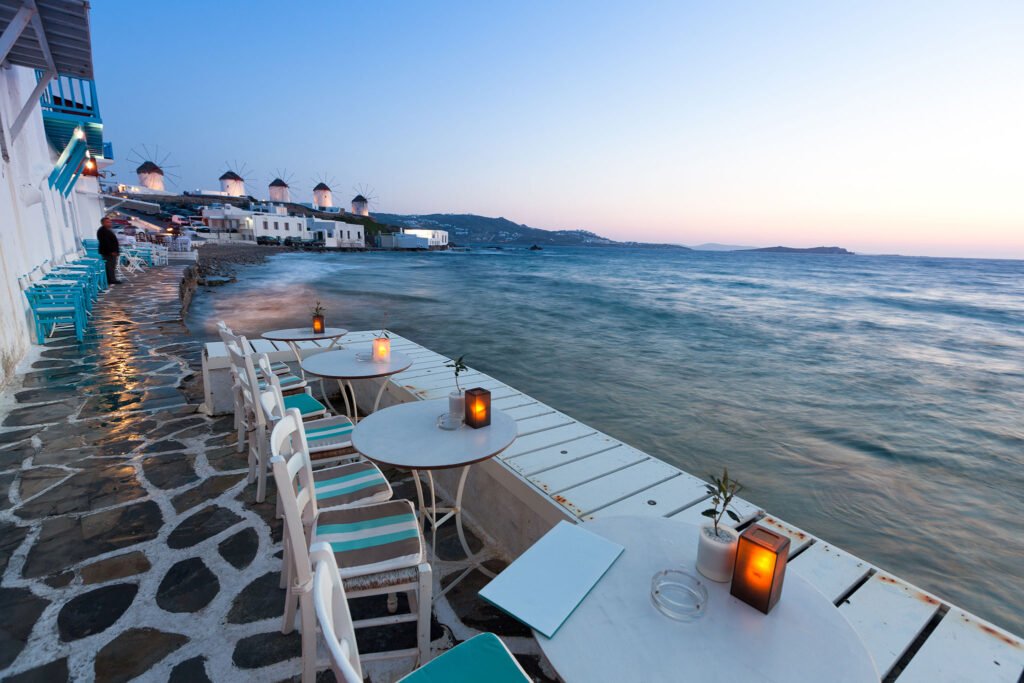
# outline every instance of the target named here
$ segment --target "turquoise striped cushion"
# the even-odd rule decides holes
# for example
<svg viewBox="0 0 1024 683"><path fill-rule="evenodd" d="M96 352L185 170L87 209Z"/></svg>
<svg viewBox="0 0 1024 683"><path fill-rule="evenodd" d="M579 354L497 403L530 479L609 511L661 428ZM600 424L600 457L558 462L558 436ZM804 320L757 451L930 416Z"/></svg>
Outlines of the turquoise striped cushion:
<svg viewBox="0 0 1024 683"><path fill-rule="evenodd" d="M409 501L402 500L345 508L323 508L318 516L312 542L328 542L334 551L342 578L370 572L414 566L422 560L423 554L422 538L412 505Z"/></svg>
<svg viewBox="0 0 1024 683"><path fill-rule="evenodd" d="M350 422L346 422L340 424L319 428L314 427L306 430L307 441L313 446L316 442L328 440L334 440L349 434L354 430L354 425Z"/></svg>
<svg viewBox="0 0 1024 683"><path fill-rule="evenodd" d="M304 380L297 376L291 375L282 375L278 377L279 383L283 389L291 388L297 384L304 384ZM265 389L270 385L266 382L262 381L258 383L261 390Z"/></svg>

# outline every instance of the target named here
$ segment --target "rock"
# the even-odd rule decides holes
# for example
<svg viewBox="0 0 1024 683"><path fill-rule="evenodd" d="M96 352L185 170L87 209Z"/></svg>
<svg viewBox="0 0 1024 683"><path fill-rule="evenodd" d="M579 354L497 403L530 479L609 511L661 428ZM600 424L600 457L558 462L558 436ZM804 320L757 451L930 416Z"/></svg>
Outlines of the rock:
<svg viewBox="0 0 1024 683"><path fill-rule="evenodd" d="M269 572L249 583L235 598L227 616L227 622L231 624L240 624L249 623L283 615L283 611L286 591L279 587L281 572Z"/></svg>
<svg viewBox="0 0 1024 683"><path fill-rule="evenodd" d="M191 516L182 522L172 531L167 540L168 546L173 549L178 549L190 547L218 534L228 528L241 521L241 517L229 509L214 505L210 505Z"/></svg>
<svg viewBox="0 0 1024 683"><path fill-rule="evenodd" d="M206 657L198 656L182 662L175 666L171 672L168 683L212 683L206 672L205 665Z"/></svg>
<svg viewBox="0 0 1024 683"><path fill-rule="evenodd" d="M35 404L50 401L62 401L75 397L78 392L77 386L70 384L23 390L15 393L15 398L18 403Z"/></svg>
<svg viewBox="0 0 1024 683"><path fill-rule="evenodd" d="M3 421L3 426L16 426L39 425L61 421L73 415L78 409L81 404L80 400L75 399L61 402L24 407L11 410Z"/></svg>
<svg viewBox="0 0 1024 683"><path fill-rule="evenodd" d="M259 546L258 534L254 528L248 527L221 542L218 546L218 550L222 557L236 569L241 570L248 566L255 557Z"/></svg>
<svg viewBox="0 0 1024 683"><path fill-rule="evenodd" d="M182 453L172 453L148 457L142 461L143 472L150 483L162 489L174 489L199 480L193 467L195 456Z"/></svg>
<svg viewBox="0 0 1024 683"><path fill-rule="evenodd" d="M43 580L45 584L53 588L63 588L70 584L74 577L74 571L67 571L49 576Z"/></svg>
<svg viewBox="0 0 1024 683"><path fill-rule="evenodd" d="M216 498L225 491L244 479L246 475L216 475L208 477L197 486L175 496L171 501L175 509L179 513Z"/></svg>
<svg viewBox="0 0 1024 683"><path fill-rule="evenodd" d="M3 616L0 628L0 669L6 668L14 661L25 646L35 624L40 615L48 604L48 600L38 597L27 588L0 588L0 612Z"/></svg>
<svg viewBox="0 0 1024 683"><path fill-rule="evenodd" d="M238 453L234 445L220 448L206 452L206 457L211 467L219 471L227 471L240 470L248 468L248 457L246 451Z"/></svg>
<svg viewBox="0 0 1024 683"><path fill-rule="evenodd" d="M188 640L185 636L174 633L166 633L153 628L134 628L126 631L100 649L95 658L94 669L96 683L120 683L128 681L145 673L168 655L184 645Z"/></svg>
<svg viewBox="0 0 1024 683"><path fill-rule="evenodd" d="M172 566L162 580L157 591L156 601L158 606L168 612L181 613L197 612L208 604L219 591L219 580L200 558L196 557L180 561Z"/></svg>
<svg viewBox="0 0 1024 683"><path fill-rule="evenodd" d="M282 635L279 631L254 635L240 639L236 644L232 658L235 665L243 669L252 669L266 666L294 658L301 657L301 642L298 630L296 630L287 635Z"/></svg>
<svg viewBox="0 0 1024 683"><path fill-rule="evenodd" d="M44 520L38 539L29 552L23 571L23 577L30 578L44 576L76 564L88 558L103 554L155 538L162 524L162 516L156 501L147 501L116 508L78 518L62 517Z"/></svg>
<svg viewBox="0 0 1024 683"><path fill-rule="evenodd" d="M143 573L151 569L151 564L141 550L128 553L105 559L83 567L80 571L83 583L87 585L105 582Z"/></svg>
<svg viewBox="0 0 1024 683"><path fill-rule="evenodd" d="M20 496L22 500L28 499L47 488L69 476L71 473L63 469L48 467L39 467L23 471L20 483Z"/></svg>
<svg viewBox="0 0 1024 683"><path fill-rule="evenodd" d="M8 493L15 479L18 475L18 471L14 471L0 475L0 510L5 510L10 507L11 504Z"/></svg>
<svg viewBox="0 0 1024 683"><path fill-rule="evenodd" d="M29 438L40 431L43 427L31 427L31 428L4 430L0 431L0 444L12 444Z"/></svg>
<svg viewBox="0 0 1024 683"><path fill-rule="evenodd" d="M185 444L173 439L162 439L146 445L139 450L139 452L146 453L162 453L177 450L183 450L186 448Z"/></svg>
<svg viewBox="0 0 1024 683"><path fill-rule="evenodd" d="M4 470L19 467L22 462L28 457L32 456L36 453L36 449L29 443L0 450L0 470Z"/></svg>
<svg viewBox="0 0 1024 683"><path fill-rule="evenodd" d="M20 517L28 519L83 512L108 507L146 496L146 492L136 478L134 466L118 464L75 474L62 483L18 507L14 512Z"/></svg>
<svg viewBox="0 0 1024 683"><path fill-rule="evenodd" d="M67 662L67 657L48 663L2 679L2 683L59 683L69 681L69 672Z"/></svg>
<svg viewBox="0 0 1024 683"><path fill-rule="evenodd" d="M0 577L6 571L7 565L11 556L20 545L26 536L28 531L28 527L22 527L6 522L0 522Z"/></svg>
<svg viewBox="0 0 1024 683"><path fill-rule="evenodd" d="M115 623L131 605L139 589L138 585L129 583L121 583L92 590L76 597L65 604L58 615L57 624L61 639L66 642L75 640L104 631Z"/></svg>

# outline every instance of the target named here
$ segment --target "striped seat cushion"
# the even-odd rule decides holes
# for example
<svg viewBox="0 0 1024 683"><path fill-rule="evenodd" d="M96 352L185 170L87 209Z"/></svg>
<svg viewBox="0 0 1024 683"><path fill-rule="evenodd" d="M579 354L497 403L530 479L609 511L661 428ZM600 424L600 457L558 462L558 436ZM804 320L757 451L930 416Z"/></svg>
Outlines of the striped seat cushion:
<svg viewBox="0 0 1024 683"><path fill-rule="evenodd" d="M318 506L325 509L330 507L385 502L391 498L392 490L388 481L376 466L367 461L322 469L313 472L315 495Z"/></svg>
<svg viewBox="0 0 1024 683"><path fill-rule="evenodd" d="M275 362L270 365L272 373L278 375L289 374L290 370L287 364L283 362ZM256 367L255 372L258 379L263 377L262 368Z"/></svg>
<svg viewBox="0 0 1024 683"><path fill-rule="evenodd" d="M306 386L306 382L302 378L289 374L285 375L278 375L278 379L281 386L282 391L285 391L295 389ZM266 390L270 384L264 381L259 381L259 386L260 390Z"/></svg>
<svg viewBox="0 0 1024 683"><path fill-rule="evenodd" d="M310 453L336 449L351 443L351 436L354 426L350 419L345 416L336 416L310 422L304 425Z"/></svg>
<svg viewBox="0 0 1024 683"><path fill-rule="evenodd" d="M425 556L422 539L412 503L406 500L395 500L382 503L339 509L324 509L317 515L311 543L326 542L331 545L337 561L341 578L414 566L422 562Z"/></svg>
<svg viewBox="0 0 1024 683"><path fill-rule="evenodd" d="M326 412L326 407L321 403L310 395L304 392L283 397L285 410L293 408L297 408L303 417L322 415Z"/></svg>

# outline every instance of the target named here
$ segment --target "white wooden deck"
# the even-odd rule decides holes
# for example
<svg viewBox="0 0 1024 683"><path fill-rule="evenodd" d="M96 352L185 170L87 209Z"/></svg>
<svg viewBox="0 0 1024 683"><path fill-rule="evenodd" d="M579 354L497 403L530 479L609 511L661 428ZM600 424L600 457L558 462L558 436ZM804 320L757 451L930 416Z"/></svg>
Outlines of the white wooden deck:
<svg viewBox="0 0 1024 683"><path fill-rule="evenodd" d="M1021 639L889 574L880 569L761 510L741 499L735 508L745 522L756 520L791 538L790 571L798 572L837 605L854 627L873 656L882 679L905 681L1004 681L1015 683L1024 680L1024 644ZM600 432L483 373L472 370L460 378L461 385L489 388L493 406L510 414L518 422L519 438L498 458L517 477L564 508L573 517L584 521L607 515L654 515L701 523L702 502L708 498L702 481L679 469ZM450 359L394 334L391 347L415 358L412 368L393 377L391 381L420 400L445 398L454 387ZM259 351L275 349L277 360L292 358L286 346L258 340L253 344ZM345 345L369 341L373 332L353 332L342 339ZM206 351L212 364L225 354L223 345L209 344ZM327 342L308 342L310 351Z"/></svg>

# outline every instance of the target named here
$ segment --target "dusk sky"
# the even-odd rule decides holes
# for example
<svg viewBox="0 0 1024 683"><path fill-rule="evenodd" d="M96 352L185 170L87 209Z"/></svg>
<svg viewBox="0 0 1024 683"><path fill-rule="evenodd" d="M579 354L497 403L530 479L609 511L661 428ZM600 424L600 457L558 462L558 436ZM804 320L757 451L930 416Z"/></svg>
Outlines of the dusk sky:
<svg viewBox="0 0 1024 683"><path fill-rule="evenodd" d="M334 181L335 200L349 200L359 184L372 187L378 200L371 210L396 213L478 213L549 229L586 229L614 239L695 244L713 242L757 246L841 246L860 252L1024 258L1024 2L951 3L921 2L606 3L236 2L95 2L91 12L97 85L106 138L115 144L117 180L136 182L128 153L158 144L180 176L175 189L214 189L227 161L247 165L247 191L262 198L276 168L291 172L293 200L311 201L311 187L321 176Z"/></svg>

